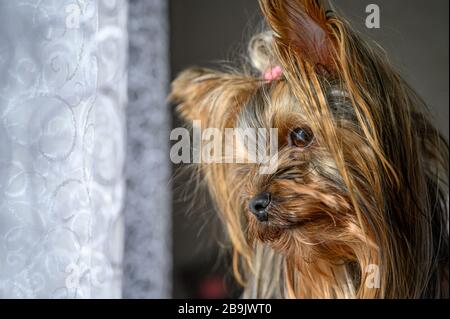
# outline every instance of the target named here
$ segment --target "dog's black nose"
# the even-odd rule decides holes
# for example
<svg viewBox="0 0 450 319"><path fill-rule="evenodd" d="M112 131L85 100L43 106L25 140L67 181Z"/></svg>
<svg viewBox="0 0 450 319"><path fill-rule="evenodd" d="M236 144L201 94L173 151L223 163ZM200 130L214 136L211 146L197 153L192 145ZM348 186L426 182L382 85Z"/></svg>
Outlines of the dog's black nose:
<svg viewBox="0 0 450 319"><path fill-rule="evenodd" d="M269 205L271 201L271 194L266 192L257 195L250 200L249 204L249 208L254 215L256 216L259 221L263 222L268 220L268 215L267 210L266 210Z"/></svg>

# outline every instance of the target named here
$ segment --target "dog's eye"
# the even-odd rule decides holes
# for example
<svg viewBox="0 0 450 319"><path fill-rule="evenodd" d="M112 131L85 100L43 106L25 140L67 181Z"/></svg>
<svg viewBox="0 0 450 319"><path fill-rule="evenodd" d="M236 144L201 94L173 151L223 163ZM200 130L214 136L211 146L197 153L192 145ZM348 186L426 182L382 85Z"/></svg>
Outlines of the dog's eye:
<svg viewBox="0 0 450 319"><path fill-rule="evenodd" d="M314 139L314 136L312 131L308 128L297 128L292 131L291 130L289 141L290 145L293 146L301 148L306 148L310 146Z"/></svg>

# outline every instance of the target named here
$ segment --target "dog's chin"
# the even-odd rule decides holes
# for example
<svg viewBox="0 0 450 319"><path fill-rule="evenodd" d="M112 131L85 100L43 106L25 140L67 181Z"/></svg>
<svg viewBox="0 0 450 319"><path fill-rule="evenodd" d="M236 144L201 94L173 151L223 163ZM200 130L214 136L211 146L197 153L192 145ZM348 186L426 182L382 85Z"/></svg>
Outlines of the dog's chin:
<svg viewBox="0 0 450 319"><path fill-rule="evenodd" d="M249 226L248 231L249 237L263 242L270 243L285 241L284 245L296 244L288 238L303 238L306 242L310 236L312 241L313 240L318 237L317 234L324 230L325 232L328 227L331 227L329 219L327 222L324 218L314 220L307 218L300 218L296 219L292 218L288 219L283 219L276 215L268 213L267 221L259 221L249 212Z"/></svg>
<svg viewBox="0 0 450 319"><path fill-rule="evenodd" d="M348 243L342 242L335 237L325 233L317 233L313 234L311 230L316 228L310 223L306 224L290 225L283 228L266 223L262 225L255 225L249 228L249 241L253 244L258 242L268 246L281 255L292 260L292 258L301 264L304 262L311 265L318 261L333 264L340 264L343 262L354 260L354 253Z"/></svg>
<svg viewBox="0 0 450 319"><path fill-rule="evenodd" d="M315 251L319 255L326 259L329 254L330 247L340 246L339 251L344 243L340 239L349 237L349 232L345 225L338 223L327 213L318 211L314 214L305 216L299 212L296 214L284 212L284 217L280 216L281 211L268 211L268 220L261 222L249 212L248 221L248 238L251 243L256 241L267 244L276 250L286 255L293 255L310 251Z"/></svg>
<svg viewBox="0 0 450 319"><path fill-rule="evenodd" d="M269 221L263 224L250 225L248 234L250 243L258 242L267 245L279 253L285 256L296 256L298 253L298 249L303 246L303 243L299 242L298 239L301 235L302 227L301 225L297 226L294 225L278 226L271 225Z"/></svg>

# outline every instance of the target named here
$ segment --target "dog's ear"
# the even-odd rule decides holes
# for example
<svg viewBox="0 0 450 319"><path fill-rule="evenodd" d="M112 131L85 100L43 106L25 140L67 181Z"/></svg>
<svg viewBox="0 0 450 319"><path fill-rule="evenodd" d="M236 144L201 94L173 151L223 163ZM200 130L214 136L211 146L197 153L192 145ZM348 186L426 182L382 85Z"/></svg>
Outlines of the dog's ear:
<svg viewBox="0 0 450 319"><path fill-rule="evenodd" d="M267 21L274 32L275 37L278 47L289 48L303 60L307 61L314 65L322 65L332 69L333 59L333 46L330 37L330 27L326 11L322 4L317 0L259 0L264 15Z"/></svg>
<svg viewBox="0 0 450 319"><path fill-rule="evenodd" d="M201 68L191 68L180 73L172 83L171 87L171 91L169 96L169 100L177 105L177 112L186 120L192 121L195 120L202 120L202 113L204 113L202 103L208 91L211 91L216 85L220 78L218 75L213 76L214 73Z"/></svg>
<svg viewBox="0 0 450 319"><path fill-rule="evenodd" d="M191 68L184 71L173 81L169 100L178 105L177 110L182 117L187 121L199 120L205 125L218 128L234 124L227 122L232 120L232 116L245 101L256 86L254 82L236 74L225 73L208 69L200 68Z"/></svg>

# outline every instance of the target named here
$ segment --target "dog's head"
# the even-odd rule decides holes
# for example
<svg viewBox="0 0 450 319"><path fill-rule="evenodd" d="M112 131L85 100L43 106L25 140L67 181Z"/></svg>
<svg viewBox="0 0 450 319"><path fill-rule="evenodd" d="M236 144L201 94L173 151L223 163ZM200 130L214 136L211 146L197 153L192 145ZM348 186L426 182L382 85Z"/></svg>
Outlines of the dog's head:
<svg viewBox="0 0 450 319"><path fill-rule="evenodd" d="M276 130L277 159L275 168L268 174L261 174L260 163L238 163L226 160L202 165L210 191L218 206L237 253L251 261L252 247L264 243L284 257L284 287L293 296L339 297L344 296L377 297L417 297L425 294L440 295L439 272L435 260L448 261L448 236L445 180L448 176L448 145L423 114L424 104L387 61L386 57L352 30L346 22L325 9L317 0L261 0L261 6L271 30L257 35L249 43L249 57L254 70L247 72L223 72L201 69L191 69L181 74L173 83L172 100L179 103L179 111L187 120L201 120L204 127L213 127L224 133L228 128ZM369 265L376 265L380 282L378 288L366 285ZM249 145L236 142L238 148Z"/></svg>

